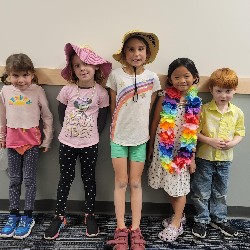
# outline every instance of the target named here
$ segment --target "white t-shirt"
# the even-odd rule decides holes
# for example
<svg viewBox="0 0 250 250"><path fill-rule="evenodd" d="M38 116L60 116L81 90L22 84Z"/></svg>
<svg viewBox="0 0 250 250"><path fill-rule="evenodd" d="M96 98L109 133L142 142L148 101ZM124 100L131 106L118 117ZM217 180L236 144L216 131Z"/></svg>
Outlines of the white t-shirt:
<svg viewBox="0 0 250 250"><path fill-rule="evenodd" d="M97 125L97 120L100 107L101 108L109 106L109 99L107 90L98 84L95 84L95 91L93 88L85 89L81 89L76 85L71 84L63 87L58 95L57 100L67 106L64 119L63 126L58 138L60 142L69 146L76 148L82 148L91 146L97 144L99 141L99 135ZM85 106L89 106L87 110Z"/></svg>
<svg viewBox="0 0 250 250"><path fill-rule="evenodd" d="M134 103L133 99L135 87L135 76L125 73L121 67L112 71L108 79L107 86L109 87L117 93L116 98L116 107L113 115L111 127L111 140L115 143L120 145L129 146L136 146L144 143L148 141L149 137L149 112L150 106L152 93L161 89L160 81L156 73L146 70L141 74L136 76L136 81L138 96L138 101Z"/></svg>

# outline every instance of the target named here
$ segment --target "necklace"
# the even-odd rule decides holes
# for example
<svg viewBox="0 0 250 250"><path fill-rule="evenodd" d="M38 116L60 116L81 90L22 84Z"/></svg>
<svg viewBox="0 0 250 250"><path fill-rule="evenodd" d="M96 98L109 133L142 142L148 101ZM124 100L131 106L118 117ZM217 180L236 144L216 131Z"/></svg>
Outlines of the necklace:
<svg viewBox="0 0 250 250"><path fill-rule="evenodd" d="M91 105L93 101L93 99L95 92L95 83L94 86L92 88L92 93L90 98L84 98L80 97L79 85L78 87L77 85L77 90L78 96L76 100L74 101L74 105L77 109L77 111L80 115L83 114L87 117L86 113L85 113L89 108Z"/></svg>
<svg viewBox="0 0 250 250"><path fill-rule="evenodd" d="M184 124L182 124L182 132L180 140L181 144L180 148L177 152L177 155L173 157L174 145L175 133L174 135L175 120L178 112L177 107L180 102L181 95L179 91L173 87L167 88L165 97L162 104L162 110L161 114L160 127L162 131L159 134L159 145L158 147L161 164L164 169L171 174L176 173L180 174L181 170L189 165L190 165L192 156L193 150L196 146L197 138L197 131L199 123L199 114L201 106L201 98L197 96L198 89L193 86L191 86L185 97L186 102L184 120Z"/></svg>

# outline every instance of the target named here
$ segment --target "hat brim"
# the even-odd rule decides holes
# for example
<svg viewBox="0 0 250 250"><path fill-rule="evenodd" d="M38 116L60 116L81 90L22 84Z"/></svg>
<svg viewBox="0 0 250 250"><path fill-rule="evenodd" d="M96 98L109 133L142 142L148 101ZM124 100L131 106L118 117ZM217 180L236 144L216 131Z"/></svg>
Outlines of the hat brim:
<svg viewBox="0 0 250 250"><path fill-rule="evenodd" d="M85 47L80 47L76 45L70 44L72 43L67 43L64 49L66 57L66 62L67 62L66 66L63 70L62 68L61 74L64 79L68 81L72 80L71 79L70 59L73 53L76 53L81 60L87 64L94 65L98 65L102 72L105 78L107 78L110 73L112 69L112 63L109 62L98 55L93 51L89 48Z"/></svg>
<svg viewBox="0 0 250 250"><path fill-rule="evenodd" d="M145 63L146 64L152 63L155 59L157 55L159 48L159 40L157 36L153 33L150 33L137 30L133 30L126 33L123 38L121 50L120 48L113 56L114 59L122 64L126 63L123 61L122 52L125 42L131 37L138 36L144 38L147 42L149 46L150 51L150 55L147 59Z"/></svg>

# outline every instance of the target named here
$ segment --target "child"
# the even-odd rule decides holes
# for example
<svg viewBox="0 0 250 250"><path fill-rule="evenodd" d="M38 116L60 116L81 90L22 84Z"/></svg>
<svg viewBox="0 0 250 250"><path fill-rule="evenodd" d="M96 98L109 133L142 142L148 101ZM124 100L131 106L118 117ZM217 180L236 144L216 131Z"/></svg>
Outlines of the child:
<svg viewBox="0 0 250 250"><path fill-rule="evenodd" d="M197 94L197 89L193 84L199 83L199 74L193 61L187 58L178 58L169 65L167 82L171 87L168 86L159 99L156 105L155 111L151 127L149 147L148 159L153 158L148 172L149 178L149 185L154 189L163 188L169 196L174 213L173 217L164 220L162 225L166 228L158 234L159 238L165 241L170 242L174 241L177 237L183 233L183 225L185 222L185 217L183 213L186 202L186 196L190 191L190 174L195 171L194 153L196 145L197 138L196 134L198 126L198 115L200 111L201 101Z"/></svg>
<svg viewBox="0 0 250 250"><path fill-rule="evenodd" d="M10 203L9 207L10 213L8 220L6 224L1 231L0 236L6 238L12 236L17 239L23 239L29 235L35 223L32 214L34 207L36 192L36 174L38 165L39 147L43 147L43 152L47 152L51 143L53 134L53 119L44 90L36 84L38 81L32 61L27 55L21 53L9 56L6 61L6 71L0 80L6 84L2 89L0 96L0 148L8 148L8 162L10 182L9 189L9 199ZM25 194L24 215L20 216L19 209L20 204L21 186L23 180L25 187ZM41 116L44 126L43 130L44 136L43 142L41 142L41 133L39 129L39 122ZM11 84L6 81L8 77Z"/></svg>
<svg viewBox="0 0 250 250"><path fill-rule="evenodd" d="M212 227L222 230L220 231L227 236L236 236L238 232L227 220L227 209L226 200L230 169L233 158L233 147L237 145L245 134L244 119L244 115L242 111L230 102L233 98L238 82L238 78L236 74L233 70L226 68L221 68L212 73L209 80L209 88L213 97L212 101L204 105L202 108L198 138L199 142L197 146L196 161L197 169L193 177L191 184L192 193L191 197L198 213L194 218L195 222L192 232L197 237L206 238L206 227L209 222Z"/></svg>
<svg viewBox="0 0 250 250"><path fill-rule="evenodd" d="M79 155L81 167L81 176L83 181L85 192L85 202L84 206L85 214L85 222L87 226L86 233L87 236L94 236L98 235L99 231L94 215L96 190L95 170L98 153L99 132L104 128L109 101L108 92L100 85L109 74L113 65L99 56L87 46L80 47L69 43L65 45L65 52L67 64L61 73L62 77L70 83L62 88L57 98L59 102L59 119L62 126L62 129L59 135L60 146L59 150L60 178L57 191L57 202L55 216L46 232L45 230L44 238L50 240L58 237L60 229L64 227L66 223L65 214L66 204L71 185L75 177L75 167L77 158Z"/></svg>
<svg viewBox="0 0 250 250"><path fill-rule="evenodd" d="M124 67L113 70L108 80L107 85L110 89L111 93L111 110L112 116L111 135L111 153L112 161L115 173L115 181L114 200L117 223L117 228L115 232L114 240L108 241L108 244L115 245L115 249L127 249L128 245L128 234L130 234L131 249L145 249L145 242L140 230L140 224L142 205L142 198L141 177L143 170L146 157L146 144L149 138L149 112L156 95L156 91L161 88L159 80L156 74L148 70L144 69L144 65L153 62L157 54L159 47L159 41L156 34L133 30L125 34L122 41L123 46L117 53L113 55L114 59L121 63ZM125 210L125 195L128 182L130 186L131 196L132 224L129 230L124 223ZM130 168L129 175L127 169Z"/></svg>

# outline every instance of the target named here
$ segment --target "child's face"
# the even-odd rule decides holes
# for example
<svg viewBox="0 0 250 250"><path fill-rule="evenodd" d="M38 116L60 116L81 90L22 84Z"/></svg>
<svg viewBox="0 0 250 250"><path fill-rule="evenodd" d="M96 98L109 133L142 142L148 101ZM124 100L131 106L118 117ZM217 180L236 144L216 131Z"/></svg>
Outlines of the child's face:
<svg viewBox="0 0 250 250"><path fill-rule="evenodd" d="M189 89L193 84L196 79L186 67L182 66L180 66L173 71L170 78L170 82L174 85L172 86L181 92L181 93L186 94Z"/></svg>
<svg viewBox="0 0 250 250"><path fill-rule="evenodd" d="M216 86L215 86L211 89L213 90L210 90L213 97L213 98L218 106L223 106L228 105L228 103L232 100L235 93L235 89L223 88Z"/></svg>
<svg viewBox="0 0 250 250"><path fill-rule="evenodd" d="M94 82L94 78L95 72L98 68L98 66L87 64L82 61L77 55L74 55L72 58L72 66L75 74L79 80L78 84L81 86L89 87L93 86Z"/></svg>
<svg viewBox="0 0 250 250"><path fill-rule="evenodd" d="M127 43L125 48L124 49L125 57L127 64L133 67L138 67L142 66L145 62L147 58L147 54L146 45L141 41L135 38L131 38Z"/></svg>
<svg viewBox="0 0 250 250"><path fill-rule="evenodd" d="M20 90L26 90L32 83L33 77L34 79L34 74L32 72L28 71L24 71L14 72L15 71L11 72L9 78L10 76L10 81L14 86Z"/></svg>

